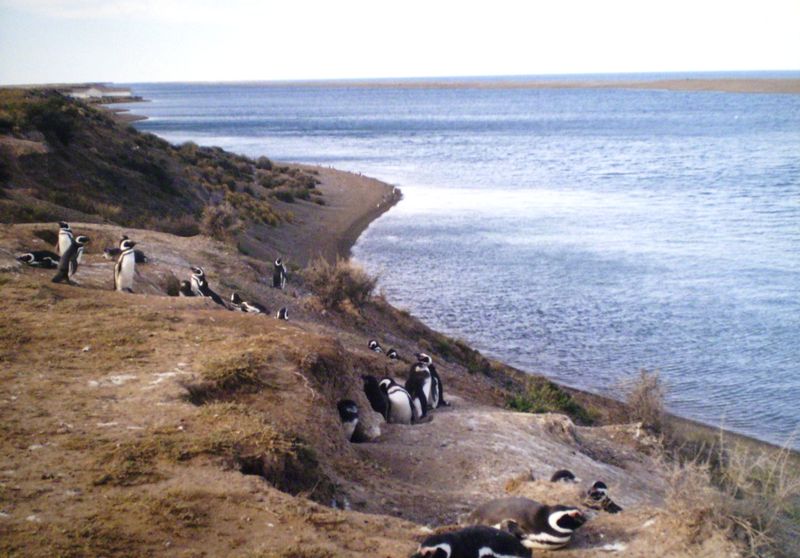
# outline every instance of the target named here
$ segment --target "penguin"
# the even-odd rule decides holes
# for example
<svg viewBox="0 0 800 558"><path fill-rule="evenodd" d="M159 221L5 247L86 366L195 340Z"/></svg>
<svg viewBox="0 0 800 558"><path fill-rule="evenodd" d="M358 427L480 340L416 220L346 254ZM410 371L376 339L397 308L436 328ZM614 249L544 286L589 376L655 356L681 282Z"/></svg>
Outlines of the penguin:
<svg viewBox="0 0 800 558"><path fill-rule="evenodd" d="M496 525L507 519L513 520L521 531L521 543L526 547L532 549L555 549L563 547L569 543L574 532L586 522L586 516L576 507L559 505L551 506L523 497L505 497L486 502L470 513L467 519L467 524Z"/></svg>
<svg viewBox="0 0 800 558"><path fill-rule="evenodd" d="M61 256L70 247L74 240L73 234L69 224L62 221L59 224L59 228L57 250L58 255Z"/></svg>
<svg viewBox="0 0 800 558"><path fill-rule="evenodd" d="M412 424L416 422L417 416L416 411L411 396L408 391L393 380L389 378L384 378L379 382L379 386L386 395L388 404L386 419L388 423L403 424Z"/></svg>
<svg viewBox="0 0 800 558"><path fill-rule="evenodd" d="M231 293L231 305L237 310L248 313L263 314L267 314L268 310L263 305L253 302L244 301L237 292Z"/></svg>
<svg viewBox="0 0 800 558"><path fill-rule="evenodd" d="M363 386L365 394L373 410L383 416L384 420L388 421L389 402L386 393L381 389L377 378L371 375L362 375Z"/></svg>
<svg viewBox="0 0 800 558"><path fill-rule="evenodd" d="M592 485L584 499L584 504L588 507L592 509L605 511L612 514L621 512L624 509L612 501L608 495L608 487L603 481L597 481Z"/></svg>
<svg viewBox="0 0 800 558"><path fill-rule="evenodd" d="M274 263L273 280L273 288L283 289L285 286L287 274L287 270L283 263L281 258L277 258Z"/></svg>
<svg viewBox="0 0 800 558"><path fill-rule="evenodd" d="M76 273L78 265L77 262L78 253L90 240L87 236L77 236L61 256L59 261L57 274L53 277L52 282L56 283L60 283L64 281L71 283L70 278Z"/></svg>
<svg viewBox="0 0 800 558"><path fill-rule="evenodd" d="M447 533L433 535L425 539L411 558L532 558L532 552L521 543L517 536L508 531L486 526L474 526Z"/></svg>
<svg viewBox="0 0 800 558"><path fill-rule="evenodd" d="M192 274L191 279L191 289L195 296L211 298L215 303L224 306L225 304L220 296L209 287L204 270L200 267L191 267Z"/></svg>
<svg viewBox="0 0 800 558"><path fill-rule="evenodd" d="M399 356L397 352L394 348L392 348L387 351L386 355L389 359L394 360L398 360Z"/></svg>
<svg viewBox="0 0 800 558"><path fill-rule="evenodd" d="M443 383L430 356L425 353L417 353L415 356L417 357L418 361L426 365L430 373L432 380L431 403L431 407L433 409L444 406L450 406L450 404L444 400L443 387Z"/></svg>
<svg viewBox="0 0 800 558"><path fill-rule="evenodd" d="M196 295L192 289L190 282L186 280L182 280L180 284L179 290L178 292L180 297L193 297Z"/></svg>
<svg viewBox="0 0 800 558"><path fill-rule="evenodd" d="M549 482L556 482L575 483L580 482L580 479L575 476L571 471L565 469L561 469L556 471L551 477Z"/></svg>
<svg viewBox="0 0 800 558"><path fill-rule="evenodd" d="M382 353L383 351L382 347L380 345L377 340L373 339L370 339L368 343L368 348L373 351L377 353Z"/></svg>
<svg viewBox="0 0 800 558"><path fill-rule="evenodd" d="M370 440L359 426L359 417L357 404L353 401L349 400L341 400L337 403L337 407L344 431L346 439L353 443L360 443L369 442Z"/></svg>
<svg viewBox="0 0 800 558"><path fill-rule="evenodd" d="M57 268L60 257L52 251L46 250L36 250L18 256L17 260L30 266L46 269L53 269Z"/></svg>
<svg viewBox="0 0 800 558"><path fill-rule="evenodd" d="M406 391L410 394L418 416L423 417L427 416L428 410L433 408L430 402L431 400L432 380L430 372L427 366L420 362L412 364L410 371L409 376L405 384Z"/></svg>
<svg viewBox="0 0 800 558"><path fill-rule="evenodd" d="M288 321L289 320L288 315L288 309L285 307L281 307L278 311L276 315L276 318L280 320L284 320Z"/></svg>
<svg viewBox="0 0 800 558"><path fill-rule="evenodd" d="M115 290L122 292L132 293L133 284L135 272L135 257L134 250L135 242L126 238L120 242L120 254L115 265L114 272Z"/></svg>
<svg viewBox="0 0 800 558"><path fill-rule="evenodd" d="M120 248L105 248L104 251L103 257L108 260L116 259L121 252ZM139 264L143 264L148 262L146 255L139 249L134 249L135 259L135 263ZM124 234L121 240L126 240L129 238L126 236Z"/></svg>

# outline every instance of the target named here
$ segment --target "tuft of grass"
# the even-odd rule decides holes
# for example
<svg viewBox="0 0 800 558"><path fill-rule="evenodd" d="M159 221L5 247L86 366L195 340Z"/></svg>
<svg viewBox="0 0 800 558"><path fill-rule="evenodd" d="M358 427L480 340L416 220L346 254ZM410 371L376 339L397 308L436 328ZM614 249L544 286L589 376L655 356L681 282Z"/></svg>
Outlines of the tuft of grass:
<svg viewBox="0 0 800 558"><path fill-rule="evenodd" d="M538 413L554 412L566 414L578 423L586 425L593 423L593 419L588 411L582 406L568 393L552 382L544 379L536 378L529 378L523 391L508 398L507 403L508 408L519 412Z"/></svg>
<svg viewBox="0 0 800 558"><path fill-rule="evenodd" d="M623 383L623 388L625 395L625 400L631 422L641 422L643 427L657 434L662 432L665 426L665 406L664 402L666 390L657 371L649 372L643 369L635 377Z"/></svg>
<svg viewBox="0 0 800 558"><path fill-rule="evenodd" d="M308 266L303 273L304 278L326 308L335 309L344 309L348 304L357 309L361 308L371 299L379 278L370 276L359 266L349 261L338 258L334 264L330 264L326 260L319 258Z"/></svg>
<svg viewBox="0 0 800 558"><path fill-rule="evenodd" d="M242 353L213 360L204 364L201 370L202 381L198 383L185 385L188 392L188 399L195 404L203 404L210 401L229 398L237 393L254 393L270 385L267 379L269 375L268 366L271 357L270 353L263 351L247 351Z"/></svg>

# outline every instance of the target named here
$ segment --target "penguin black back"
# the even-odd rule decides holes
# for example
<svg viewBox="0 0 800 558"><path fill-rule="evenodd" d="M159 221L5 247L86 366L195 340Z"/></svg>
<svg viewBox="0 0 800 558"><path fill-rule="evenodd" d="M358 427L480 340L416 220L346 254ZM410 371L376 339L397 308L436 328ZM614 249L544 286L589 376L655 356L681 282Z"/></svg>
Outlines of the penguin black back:
<svg viewBox="0 0 800 558"><path fill-rule="evenodd" d="M417 551L411 558L531 558L531 551L523 546L516 536L506 531L486 526L475 526L447 533L432 535L423 541Z"/></svg>
<svg viewBox="0 0 800 558"><path fill-rule="evenodd" d="M377 378L371 375L362 375L364 392L373 410L383 416L385 420L388 420L388 402L386 394L380 387Z"/></svg>
<svg viewBox="0 0 800 558"><path fill-rule="evenodd" d="M550 482L578 482L574 474L570 471L565 469L561 469L556 471L551 477Z"/></svg>
<svg viewBox="0 0 800 558"><path fill-rule="evenodd" d="M52 282L57 283L65 281L69 281L69 277L77 271L77 259L82 249L90 240L87 236L77 236L74 240L62 254L59 261L57 274L53 277Z"/></svg>
<svg viewBox="0 0 800 558"><path fill-rule="evenodd" d="M30 266L46 269L53 269L57 268L60 257L52 251L46 250L34 250L18 256L17 260Z"/></svg>
<svg viewBox="0 0 800 558"><path fill-rule="evenodd" d="M416 363L411 366L408 378L405 384L405 388L411 396L416 405L418 405L418 413L420 418L427 416L428 411L430 407L430 395L432 387L432 379L428 367L421 363Z"/></svg>

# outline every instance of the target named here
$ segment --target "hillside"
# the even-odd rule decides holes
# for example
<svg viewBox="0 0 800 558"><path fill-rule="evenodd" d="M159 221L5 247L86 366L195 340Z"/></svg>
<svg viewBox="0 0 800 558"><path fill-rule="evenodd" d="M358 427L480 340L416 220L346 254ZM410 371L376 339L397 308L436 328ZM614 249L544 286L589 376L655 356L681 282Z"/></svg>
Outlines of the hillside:
<svg viewBox="0 0 800 558"><path fill-rule="evenodd" d="M625 511L617 516L596 511L560 556L696 556L793 555L796 551L797 477L785 453L770 453L733 484L735 451L708 467L674 455L675 443L636 423L631 408L555 385L488 359L461 341L448 338L377 296L357 269L343 262L327 266L314 259L320 254L333 264L374 216L392 205L399 193L374 180L326 169L297 168L295 175L313 177L324 205L310 200L281 201L264 190L261 201L281 218L274 224L258 223L237 212L242 228L221 235L173 233L158 224L178 214L201 226L214 186L179 174L196 171L174 147L121 126L93 108L71 103L76 131L66 144L17 124L1 138L7 168L3 206L8 223L0 226L0 556L227 556L295 558L408 557L431 530L450 529L476 504L506 494L527 495L546 502L580 505L588 484L602 478ZM370 408L362 389L361 374L405 378L414 353L421 350L433 355L452 406L436 410L430 422L409 426L387 424ZM52 271L22 266L14 257L25 250L53 248L57 218L70 218L73 230L92 239L73 285L51 283ZM120 143L121 138L140 138L149 158L164 156L174 192L160 193L169 212L141 197L159 185L119 164L116 150L93 143ZM234 291L269 308L269 316L230 312L204 299L169 296L194 264L204 266L212 287L226 299ZM113 264L101 255L124 234L134 238L149 260L137 266L134 294L113 292ZM57 181L65 191L93 203L111 203L123 182L137 194L112 218L48 198ZM373 443L353 444L344 439L335 403L343 398L355 399ZM271 258L286 254L293 265L286 291L271 288ZM552 484L547 479L560 468L571 468L583 481L578 485ZM371 337L400 352L397 363L367 349ZM95 186L83 186L98 169L109 170ZM289 322L273 318L279 307L289 308ZM235 155L195 148L231 161ZM684 453L701 459L709 453Z"/></svg>

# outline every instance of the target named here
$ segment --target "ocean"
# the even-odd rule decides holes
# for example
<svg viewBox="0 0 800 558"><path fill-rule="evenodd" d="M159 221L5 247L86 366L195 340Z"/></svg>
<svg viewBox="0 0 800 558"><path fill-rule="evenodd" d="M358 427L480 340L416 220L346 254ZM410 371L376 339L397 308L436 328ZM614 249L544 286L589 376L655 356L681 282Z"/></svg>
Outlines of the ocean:
<svg viewBox="0 0 800 558"><path fill-rule="evenodd" d="M668 388L668 409L676 414L798 449L800 440L792 437L800 424L800 195L800 95L609 89L425 88L383 83L374 87L341 82L314 85L268 84L129 84L135 93L152 101L129 106L149 119L134 125L176 143L192 141L253 156L324 165L361 172L399 186L404 200L369 227L353 249L355 259L380 277L380 287L394 305L405 308L435 328L465 340L486 353L525 370L542 373L564 384L618 398L622 382L642 369L659 371Z"/></svg>

